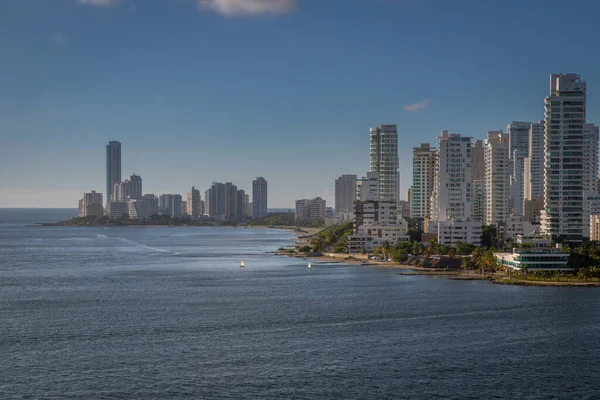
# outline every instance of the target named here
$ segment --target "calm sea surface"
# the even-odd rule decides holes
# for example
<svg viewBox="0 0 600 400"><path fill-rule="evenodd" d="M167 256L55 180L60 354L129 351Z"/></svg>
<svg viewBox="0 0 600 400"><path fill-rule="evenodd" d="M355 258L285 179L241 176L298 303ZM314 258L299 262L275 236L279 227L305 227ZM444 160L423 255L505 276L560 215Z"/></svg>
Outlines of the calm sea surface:
<svg viewBox="0 0 600 400"><path fill-rule="evenodd" d="M420 276L397 276L396 271L360 266L314 264L309 271L305 261L272 256L264 253L293 242L289 233L266 229L196 228L105 228L29 227L25 224L71 217L63 210L34 211L33 217L22 210L0 210L0 398L80 399L430 399L441 398L466 399L600 399L600 289L515 287ZM238 268L243 259L247 268Z"/></svg>

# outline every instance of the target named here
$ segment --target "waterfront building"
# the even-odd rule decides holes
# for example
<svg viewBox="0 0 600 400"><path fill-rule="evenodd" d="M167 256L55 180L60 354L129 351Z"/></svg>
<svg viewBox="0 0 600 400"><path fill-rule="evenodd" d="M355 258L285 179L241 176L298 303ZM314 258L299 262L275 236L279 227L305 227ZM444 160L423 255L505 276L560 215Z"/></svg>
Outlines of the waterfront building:
<svg viewBox="0 0 600 400"><path fill-rule="evenodd" d="M225 184L214 181L210 189L210 196L208 199L210 207L208 211L211 218L218 220L225 220L225 206L226 202L225 195Z"/></svg>
<svg viewBox="0 0 600 400"><path fill-rule="evenodd" d="M111 201L107 210L107 213L111 219L115 219L120 218L125 215L129 215L129 205L127 201L123 202Z"/></svg>
<svg viewBox="0 0 600 400"><path fill-rule="evenodd" d="M537 232L534 232L529 234L517 235L516 240L517 244L522 247L523 245L527 244L535 248L541 248L550 247L552 241L546 236L542 235Z"/></svg>
<svg viewBox="0 0 600 400"><path fill-rule="evenodd" d="M184 215L189 216L187 213L187 202L188 201L182 200L181 204L181 208L182 216ZM181 198L183 199L183 197Z"/></svg>
<svg viewBox="0 0 600 400"><path fill-rule="evenodd" d="M484 199L484 222L488 225L497 225L508 218L509 214L509 181L510 177L509 160L509 147L508 138L504 135L502 131L491 131L487 133L484 148L485 148L484 159L485 166L483 191Z"/></svg>
<svg viewBox="0 0 600 400"><path fill-rule="evenodd" d="M350 253L357 253L363 251L372 252L377 246L381 246L386 242L391 245L395 244L399 241L407 241L410 239L406 234L408 230L408 225L404 219L398 219L398 203L392 199L359 201L355 203L354 216L354 233L348 237L349 245L348 245Z"/></svg>
<svg viewBox="0 0 600 400"><path fill-rule="evenodd" d="M252 218L258 219L265 218L268 214L268 188L267 181L262 177L257 177L252 183L252 201L253 207Z"/></svg>
<svg viewBox="0 0 600 400"><path fill-rule="evenodd" d="M247 211L247 216L250 218L254 218L253 213L253 202L249 202L248 204Z"/></svg>
<svg viewBox="0 0 600 400"><path fill-rule="evenodd" d="M566 240L570 242L581 242L583 229L583 187L585 180L583 165L584 149L584 126L586 119L586 83L580 80L580 76L576 74L552 74L550 78L550 94L545 99L545 161L544 210L541 217L542 227L542 232L550 235L555 240Z"/></svg>
<svg viewBox="0 0 600 400"><path fill-rule="evenodd" d="M397 125L380 125L370 129L370 172L379 172L379 197L398 200L399 191L399 177L398 140Z"/></svg>
<svg viewBox="0 0 600 400"><path fill-rule="evenodd" d="M561 244L557 244L554 248L547 247L543 248L528 247L522 248L513 248L512 253L494 253L498 263L505 268L517 269L519 270L524 268L528 271L569 271L573 269L567 267L569 257L569 253L563 252Z"/></svg>
<svg viewBox="0 0 600 400"><path fill-rule="evenodd" d="M163 213L168 216L172 218L180 218L182 215L182 196L179 194L162 194L159 198L160 207Z"/></svg>
<svg viewBox="0 0 600 400"><path fill-rule="evenodd" d="M204 202L203 213L206 215L210 216L210 203L211 193L211 189L209 189L205 191L204 200L205 198Z"/></svg>
<svg viewBox="0 0 600 400"><path fill-rule="evenodd" d="M153 214L152 215L152 210L151 203L140 199L140 200L133 199L128 201L128 213L131 219L141 220L145 220L150 218Z"/></svg>
<svg viewBox="0 0 600 400"><path fill-rule="evenodd" d="M84 193L82 198L79 202L79 211L78 213L79 217L102 217L104 213L103 204L103 197L102 193L97 193L95 190L90 193Z"/></svg>
<svg viewBox="0 0 600 400"><path fill-rule="evenodd" d="M153 194L144 194L141 198L141 200L146 202L148 204L150 212L150 215L153 215L158 214L159 205L159 201L158 197Z"/></svg>
<svg viewBox="0 0 600 400"><path fill-rule="evenodd" d="M309 221L324 220L326 216L326 201L319 197L312 199L303 199L295 201L295 219L298 221Z"/></svg>
<svg viewBox="0 0 600 400"><path fill-rule="evenodd" d="M590 238L591 234L591 215L600 215L600 195L596 192L587 192L582 196L584 197L583 206L583 229L582 234L583 238Z"/></svg>
<svg viewBox="0 0 600 400"><path fill-rule="evenodd" d="M430 218L436 221L444 221L450 218L470 219L472 194L471 189L472 182L471 175L471 137L464 137L459 134L449 134L447 130L443 132L438 138L434 185L432 196Z"/></svg>
<svg viewBox="0 0 600 400"><path fill-rule="evenodd" d="M335 213L352 212L354 203L357 197L357 175L343 175L335 180Z"/></svg>
<svg viewBox="0 0 600 400"><path fill-rule="evenodd" d="M201 198L200 191L193 186L187 193L186 200L186 213L193 219L199 219L203 212L201 208Z"/></svg>
<svg viewBox="0 0 600 400"><path fill-rule="evenodd" d="M132 174L128 179L114 185L113 192L113 197L115 201L124 202L135 199L141 199L142 195L142 178L136 174Z"/></svg>
<svg viewBox="0 0 600 400"><path fill-rule="evenodd" d="M482 226L480 221L474 221L469 218L464 219L458 218L451 218L444 221L438 221L438 243L446 245L455 245L457 242L470 243L476 246L481 246Z"/></svg>
<svg viewBox="0 0 600 400"><path fill-rule="evenodd" d="M433 191L434 184L437 153L435 148L431 148L429 143L423 143L418 147L413 148L413 179L411 188L410 211L411 218L422 218L429 217L431 206L431 198Z"/></svg>
<svg viewBox="0 0 600 400"><path fill-rule="evenodd" d="M529 223L524 217L516 215L512 215L497 224L500 238L501 237L505 240L509 240L516 239L518 235L527 235L532 233L538 231L540 226Z"/></svg>
<svg viewBox="0 0 600 400"><path fill-rule="evenodd" d="M507 125L507 132L506 134L508 142L509 166L510 175L509 180L510 189L509 190L510 195L509 202L509 214L523 215L523 205L525 181L524 170L524 162L525 158L529 157L529 132L532 124L529 122L514 121Z"/></svg>
<svg viewBox="0 0 600 400"><path fill-rule="evenodd" d="M121 143L117 141L111 141L106 147L106 164L105 168L106 176L106 208L110 202L115 200L113 197L113 191L114 185L121 182Z"/></svg>

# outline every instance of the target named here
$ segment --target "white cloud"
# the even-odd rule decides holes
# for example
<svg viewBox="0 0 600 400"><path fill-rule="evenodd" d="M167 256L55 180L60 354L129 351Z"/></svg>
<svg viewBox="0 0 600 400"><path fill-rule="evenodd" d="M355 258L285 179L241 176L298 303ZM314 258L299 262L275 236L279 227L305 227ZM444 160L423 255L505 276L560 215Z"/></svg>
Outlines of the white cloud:
<svg viewBox="0 0 600 400"><path fill-rule="evenodd" d="M67 40L65 35L64 34L59 32L54 32L50 37L51 41L56 45L61 47L66 45Z"/></svg>
<svg viewBox="0 0 600 400"><path fill-rule="evenodd" d="M426 99L422 101L417 103L406 105L404 107L405 111L410 112L412 112L424 109L428 107L432 100Z"/></svg>
<svg viewBox="0 0 600 400"><path fill-rule="evenodd" d="M228 17L258 15L268 14L289 13L298 10L298 4L297 0L197 0L198 5L201 10L211 10Z"/></svg>
<svg viewBox="0 0 600 400"><path fill-rule="evenodd" d="M122 1L120 0L77 0L77 3L84 5L88 5L102 7L110 7L118 5Z"/></svg>

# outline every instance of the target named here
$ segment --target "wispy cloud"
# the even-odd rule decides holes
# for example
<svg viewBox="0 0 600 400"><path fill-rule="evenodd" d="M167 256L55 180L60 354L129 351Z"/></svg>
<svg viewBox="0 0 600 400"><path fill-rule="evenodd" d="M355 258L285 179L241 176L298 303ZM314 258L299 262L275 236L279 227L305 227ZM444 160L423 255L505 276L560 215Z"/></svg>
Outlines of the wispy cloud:
<svg viewBox="0 0 600 400"><path fill-rule="evenodd" d="M422 101L417 103L406 105L404 107L405 111L410 112L418 111L427 108L431 102L431 101L432 100L426 99Z"/></svg>
<svg viewBox="0 0 600 400"><path fill-rule="evenodd" d="M66 45L67 41L66 36L62 33L58 32L54 32L50 37L50 40L56 45L61 47Z"/></svg>
<svg viewBox="0 0 600 400"><path fill-rule="evenodd" d="M77 3L84 5L96 6L101 7L110 7L115 6L121 3L121 0L76 0Z"/></svg>
<svg viewBox="0 0 600 400"><path fill-rule="evenodd" d="M201 10L211 10L228 17L241 16L249 16L269 14L278 14L295 12L298 8L298 0L197 0L198 5Z"/></svg>

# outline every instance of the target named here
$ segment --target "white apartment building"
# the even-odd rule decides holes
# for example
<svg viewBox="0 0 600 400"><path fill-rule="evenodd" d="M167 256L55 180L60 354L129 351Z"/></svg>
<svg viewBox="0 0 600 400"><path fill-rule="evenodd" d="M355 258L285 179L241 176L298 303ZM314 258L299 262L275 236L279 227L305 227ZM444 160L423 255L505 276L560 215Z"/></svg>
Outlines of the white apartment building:
<svg viewBox="0 0 600 400"><path fill-rule="evenodd" d="M450 134L446 131L442 131L442 135L438 139L434 186L432 195L430 216L432 220L444 221L452 217L462 219L471 217L471 186L472 182L471 173L471 137L463 137L459 134Z"/></svg>
<svg viewBox="0 0 600 400"><path fill-rule="evenodd" d="M438 243L446 245L453 245L459 242L470 243L476 246L481 246L482 227L481 222L469 219L452 218L445 221L438 221Z"/></svg>
<svg viewBox="0 0 600 400"><path fill-rule="evenodd" d="M431 147L429 143L423 143L418 147L413 148L413 179L411 188L410 211L411 218L422 218L429 217L431 206L431 196L433 191L437 153L436 149Z"/></svg>
<svg viewBox="0 0 600 400"><path fill-rule="evenodd" d="M349 250L352 254L363 250L370 252L387 241L392 246L399 241L406 241L410 240L406 234L408 230L408 225L404 219L398 219L398 213L397 202L392 199L384 199L380 200L374 200L362 201L355 203L354 218L355 233L349 237Z"/></svg>
<svg viewBox="0 0 600 400"><path fill-rule="evenodd" d="M510 240L515 239L520 235L529 235L539 230L539 225L532 224L523 217L522 216L510 215L507 219L503 221L498 225L499 231L500 236L506 240Z"/></svg>
<svg viewBox="0 0 600 400"><path fill-rule="evenodd" d="M508 218L509 214L509 181L510 177L509 160L509 147L508 138L504 135L502 131L490 131L487 135L484 148L485 148L484 160L485 166L483 195L484 193L484 220L486 225L497 225Z"/></svg>
<svg viewBox="0 0 600 400"><path fill-rule="evenodd" d="M138 174L133 174L126 180L115 184L113 190L113 201L126 202L132 199L140 199L142 196L142 179Z"/></svg>
<svg viewBox="0 0 600 400"><path fill-rule="evenodd" d="M478 180L483 181L484 171L484 155L483 140L476 140L471 149L471 176L473 181Z"/></svg>
<svg viewBox="0 0 600 400"><path fill-rule="evenodd" d="M335 214L353 211L354 203L357 197L357 175L343 175L335 180Z"/></svg>
<svg viewBox="0 0 600 400"><path fill-rule="evenodd" d="M303 199L295 201L295 209L296 207L295 216L296 220L301 221L305 221L324 220L326 216L326 201L319 197L312 199Z"/></svg>
<svg viewBox="0 0 600 400"><path fill-rule="evenodd" d="M381 125L370 129L370 172L379 172L379 196L382 198L398 199L399 179L398 138L397 125Z"/></svg>
<svg viewBox="0 0 600 400"><path fill-rule="evenodd" d="M519 215L523 215L524 184L524 159L529 156L529 131L531 126L530 122L514 121L507 125L507 131L506 135L508 139L509 155L509 164L510 175L509 182L510 188L509 213Z"/></svg>
<svg viewBox="0 0 600 400"><path fill-rule="evenodd" d="M542 233L551 235L553 239L563 239L573 242L578 242L582 241L583 223L583 185L586 180L583 167L584 153L584 142L583 135L586 118L586 83L581 81L578 74L552 74L550 78L550 95L545 98L545 174L544 197L545 204L542 216Z"/></svg>
<svg viewBox="0 0 600 400"><path fill-rule="evenodd" d="M585 192L583 196L583 230L582 234L584 238L590 238L591 234L590 228L591 226L591 217L594 215L600 215L600 195L596 192Z"/></svg>
<svg viewBox="0 0 600 400"><path fill-rule="evenodd" d="M545 236L538 233L531 233L529 234L517 235L516 240L517 244L521 245L525 244L529 244L536 248L540 248L549 247L552 241Z"/></svg>
<svg viewBox="0 0 600 400"><path fill-rule="evenodd" d="M95 190L90 193L84 193L82 198L79 202L79 211L78 213L79 217L86 217L91 216L98 217L102 217L104 213L103 204L103 197L102 193L97 193Z"/></svg>
<svg viewBox="0 0 600 400"><path fill-rule="evenodd" d="M528 156L524 161L524 200L532 200L543 197L544 187L544 121L530 124L528 143Z"/></svg>

